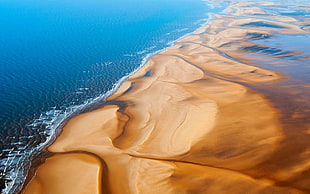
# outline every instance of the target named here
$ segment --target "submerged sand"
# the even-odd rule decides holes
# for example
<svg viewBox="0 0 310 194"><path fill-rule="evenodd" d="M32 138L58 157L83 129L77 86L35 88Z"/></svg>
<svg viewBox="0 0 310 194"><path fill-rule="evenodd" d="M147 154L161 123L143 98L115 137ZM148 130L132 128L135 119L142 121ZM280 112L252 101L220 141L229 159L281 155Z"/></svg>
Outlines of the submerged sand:
<svg viewBox="0 0 310 194"><path fill-rule="evenodd" d="M192 35L178 41L176 45L152 57L146 65L124 82L118 90L107 99L108 105L93 111L81 114L71 119L64 127L61 134L48 149L54 155L46 160L38 169L35 175L23 192L27 194L42 193L113 193L117 194L132 193L304 193L310 192L309 161L309 149L303 153L299 153L302 160L277 166L275 172L269 167L278 163L271 160L282 147L283 140L287 138L281 119L281 110L277 109L273 103L262 94L257 92L250 86L266 83L271 85L285 78L281 74L255 65L249 65L249 60L244 57L247 53L228 43L236 42L240 45L254 45L251 41L243 38L249 33L273 34L271 29L264 31L260 28L240 27L245 24L263 21L258 19L237 17L252 11L236 4L226 11L228 15L216 15L215 19ZM267 22L286 27L277 29L277 33L291 34L296 33L308 33L294 25L294 18L290 18L290 24L284 23L278 18L278 22ZM251 9L258 13L263 11L256 7ZM282 155L276 160L287 160Z"/></svg>

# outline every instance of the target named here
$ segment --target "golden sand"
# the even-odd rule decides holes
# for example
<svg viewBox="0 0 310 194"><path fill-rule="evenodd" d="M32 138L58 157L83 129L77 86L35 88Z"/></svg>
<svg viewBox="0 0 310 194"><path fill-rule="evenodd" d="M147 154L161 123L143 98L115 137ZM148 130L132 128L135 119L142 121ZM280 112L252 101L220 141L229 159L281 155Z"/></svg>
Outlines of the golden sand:
<svg viewBox="0 0 310 194"><path fill-rule="evenodd" d="M76 194L77 193L101 193L101 189L102 165L99 159L91 155L79 153L67 153L65 154L57 154L52 157L47 159L43 165L39 167L36 177L32 180L24 194L56 193Z"/></svg>
<svg viewBox="0 0 310 194"><path fill-rule="evenodd" d="M152 57L145 66L133 75L111 96L106 100L125 103L125 108L116 103L74 117L64 127L61 134L47 150L56 154L49 158L38 169L32 180L24 190L25 194L44 193L111 193L115 194L134 193L277 193L306 193L310 188L309 179L301 173L310 168L309 159L310 150L304 152L303 161L290 166L268 171L263 164L270 160L280 148L285 135L280 119L281 114L267 98L246 86L251 84L276 82L284 78L281 74L262 68L258 65L247 65L247 58L241 58L247 53L237 49L235 45L225 46L228 42L236 41L240 45L250 46L254 44L244 39L248 32L258 32L271 35L272 31L263 31L259 28L239 27L250 22L257 22L257 19L237 18L236 15L247 15L250 11L233 4L234 9L227 9L226 13L232 16L218 16L206 26L198 30L192 35L181 40L174 46ZM308 33L292 24L285 24L280 21L272 24L286 26L276 32L285 34L300 33ZM259 8L253 8L254 13L260 13ZM296 21L291 17L290 22Z"/></svg>

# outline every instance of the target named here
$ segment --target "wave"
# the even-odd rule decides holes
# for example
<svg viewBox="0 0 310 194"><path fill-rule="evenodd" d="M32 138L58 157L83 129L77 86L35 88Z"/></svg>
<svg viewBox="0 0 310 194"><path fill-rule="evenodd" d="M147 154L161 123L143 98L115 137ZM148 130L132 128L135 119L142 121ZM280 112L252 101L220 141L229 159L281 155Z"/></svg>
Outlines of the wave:
<svg viewBox="0 0 310 194"><path fill-rule="evenodd" d="M146 64L151 57L166 49L168 47L173 46L176 42L189 35L194 34L197 29L207 24L213 18L213 14L209 13L206 19L200 19L194 23L198 28L191 32L184 34L176 39L165 43L164 48L155 50L157 46L152 46L132 54L125 54L124 57L129 57L139 55L144 55L138 67L132 72L127 74L113 84L112 88L108 91L93 98L89 98L79 105L75 105L73 101L71 105L61 107L57 110L55 106L49 110L40 114L39 117L27 125L33 131L39 131L39 137L35 137L35 135L23 136L19 137L19 139L24 139L25 142L33 138L38 138L43 137L46 139L41 143L31 148L28 144L16 151L14 148L6 150L9 154L6 160L1 160L0 163L4 167L5 180L12 180L6 183L6 187L1 191L4 193L14 193L20 190L30 168L30 161L36 157L43 150L52 143L60 132L63 125L71 118L87 108L97 104L112 95L120 86L126 80ZM103 66L111 65L110 61L105 63L97 63L93 65L93 68L99 68ZM175 30L176 33L185 32L191 30L188 28L184 28ZM75 92L82 92L90 88L82 87ZM14 142L10 145L20 145L23 143Z"/></svg>

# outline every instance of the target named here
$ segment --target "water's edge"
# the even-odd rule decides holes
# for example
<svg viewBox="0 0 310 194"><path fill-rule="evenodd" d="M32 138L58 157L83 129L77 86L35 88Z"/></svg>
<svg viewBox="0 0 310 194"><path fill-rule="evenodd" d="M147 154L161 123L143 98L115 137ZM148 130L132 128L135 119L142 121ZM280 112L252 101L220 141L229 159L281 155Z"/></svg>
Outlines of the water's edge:
<svg viewBox="0 0 310 194"><path fill-rule="evenodd" d="M29 124L30 127L38 127L44 125L46 129L47 129L43 135L46 137L46 141L40 144L24 156L24 159L19 159L18 164L17 174L12 175L4 176L4 180L8 180L10 181L2 183L7 187L1 191L5 194L8 193L20 193L34 174L39 165L44 162L46 158L51 155L45 149L54 142L56 138L60 135L62 127L72 118L86 111L95 109L104 104L105 100L115 92L116 92L123 82L127 80L130 76L134 74L140 69L148 62L151 57L168 48L176 44L176 42L185 37L193 34L200 28L208 24L213 18L213 13L208 13L207 18L198 20L193 22L200 22L198 28L191 32L187 33L173 41L168 42L166 47L162 49L153 52L147 53L142 60L139 67L130 73L124 76L120 79L113 85L112 89L94 98L91 98L87 100L82 104L72 106L68 107L64 111L53 109L41 114L39 118L34 121L35 122ZM23 162L28 159L32 162L27 166ZM9 166L9 160L6 164L6 166ZM21 177L23 177L23 180L17 180ZM14 179L14 175L16 176Z"/></svg>

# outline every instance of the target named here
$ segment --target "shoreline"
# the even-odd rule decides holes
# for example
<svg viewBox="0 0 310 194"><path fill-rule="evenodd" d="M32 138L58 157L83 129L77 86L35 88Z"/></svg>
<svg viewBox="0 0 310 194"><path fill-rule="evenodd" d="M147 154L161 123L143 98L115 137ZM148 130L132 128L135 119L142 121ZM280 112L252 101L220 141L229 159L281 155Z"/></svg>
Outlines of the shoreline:
<svg viewBox="0 0 310 194"><path fill-rule="evenodd" d="M137 70L124 81L117 90L106 99L112 103L90 112L79 114L72 118L66 123L62 132L47 149L58 157L52 164L58 163L60 155L78 151L86 153L91 153L102 159L103 163L111 172L102 174L109 182L106 192L120 193L127 191L131 193L137 192L135 184L145 179L154 184L159 181L160 186L151 192L167 191L171 193L183 191L179 185L192 176L196 177L202 175L208 180L214 180L208 173L215 174L219 173L221 177L232 175L233 179L226 178L224 183L212 185L213 191L221 191L223 185L241 184L243 190L251 182L250 187L258 192L264 190L279 192L286 190L297 193L305 188L295 184L284 187L275 186L273 182L289 180L290 176L284 177L282 173L290 173L285 169L280 169L277 174L259 172L254 166L259 165L270 158L279 148L284 137L279 110L275 109L272 103L262 95L244 86L244 84L269 83L283 79L281 74L255 66L250 66L240 62L231 60L220 54L216 48L226 44L224 40L216 42L221 37L217 34L212 37L213 27L224 25L218 16L210 23L194 32L200 32L203 28L208 34L208 45L201 37L204 33L193 34L178 40L176 44L158 53L150 58L146 64ZM30 193L39 189L47 189L38 184L38 180L43 181L54 173L49 173L43 176L36 175L25 189L25 193ZM245 29L241 30L230 30L222 35L230 40L246 32L263 32L256 29ZM201 183L193 181L182 189L193 190ZM224 48L224 53L238 57L242 56L230 48ZM150 186L143 182L137 187L146 192L151 190ZM92 169L101 163L88 162L84 169ZM40 166L37 172L49 170L49 162ZM112 184L113 180L119 180L125 185L120 188ZM74 180L75 172L71 169L67 169L70 173L66 178ZM111 101L122 101L125 107L121 108ZM101 191L94 188L103 186L91 184L95 193ZM56 168L62 169L65 163L61 162ZM51 189L62 189L56 183ZM236 118L242 118L242 123L235 123ZM232 25L236 22L231 19L227 22ZM155 167L154 172L146 170L151 167ZM56 179L51 178L46 180L53 183ZM65 188L70 189L73 185L68 184ZM47 161L52 161L55 156L51 156ZM228 126L235 126L226 132ZM257 176L262 177L258 180L252 178ZM257 22L253 19L245 22ZM239 129L251 129L243 132ZM296 176L295 172L290 172L292 176ZM84 160L82 155L76 157ZM245 45L251 44L245 41ZM286 29L286 33L291 33Z"/></svg>
<svg viewBox="0 0 310 194"><path fill-rule="evenodd" d="M50 112L55 111L61 111L61 113L65 114L69 112L77 106L74 105L81 103L82 108L77 108L80 110L74 111L73 115L77 114L82 109L84 109L84 105L89 106L89 103L92 104L91 100L95 100L96 102L97 94L94 95L89 95L84 99L89 102L83 104L84 98L79 102L74 104L75 101L68 101L68 103L64 104L58 104L57 109L55 104L55 107L47 108L47 111L43 110L39 110L43 112L42 113L41 115L39 114L33 118L30 129L31 128L36 128L36 126L45 125L49 125L51 121L52 123L53 121L53 127L47 126L48 129L53 128L54 128L54 124L58 125L59 123L64 123L67 121L54 122L53 119L56 118L59 120L62 119L63 115L58 116L58 113L54 114ZM21 189L19 188L21 187L17 187L14 185L19 185L23 183L18 184L14 183L13 182L18 179L18 182L22 182L23 178L27 174L27 170L22 170L25 168L20 168L20 169L16 167L12 170L5 168L5 177L3 177L3 182L4 180L8 183L7 184L6 188L3 188L3 192L15 192ZM36 152L37 150L41 150L46 148L49 143L49 142L53 142L53 140L48 140L48 144L40 142L40 146L35 146L34 151L30 153ZM200 19L204 19L206 16L201 15L201 17L195 17L194 21L195 23L194 27L187 28L192 30L193 29L200 25ZM9 164L12 163L13 159L15 156L13 154L7 158L5 158L5 162ZM22 161L28 161L27 157L22 156L18 163L19 164L23 163L23 167L26 166ZM52 130L44 130L44 132L48 131L45 135L49 138L53 132ZM169 36L169 38L165 39L164 44L166 44L166 40L169 44L171 40L176 39L171 37L173 36ZM137 56L135 57L139 58L139 61L135 64L139 65L140 61L140 59L145 56L144 55L136 54ZM105 96L99 96L99 101L100 101L106 97L106 93ZM149 46L146 50L145 54L149 52L151 52L152 49L149 50ZM175 33L179 35L177 36L183 35L181 34L185 32L180 33ZM155 50L162 47L163 46L158 46ZM66 115L64 115L65 119L63 120L67 120ZM29 141L33 141L29 137ZM27 121L27 128L29 123ZM86 98L91 97L90 99L86 99ZM40 138L41 141L41 139L45 140L46 139ZM19 153L23 153L23 149L22 151ZM20 166L18 165L13 165L16 166ZM58 126L56 128L60 128ZM1 180L2 182L2 178L1 176ZM114 89L111 90L114 91ZM16 161L16 159L13 160ZM123 75L126 73L122 74ZM104 93L99 93L102 94ZM36 131L38 130L33 130ZM18 177L20 178L15 178Z"/></svg>
<svg viewBox="0 0 310 194"><path fill-rule="evenodd" d="M116 92L127 79L138 71L155 55L173 46L180 40L186 37L191 35L201 28L214 18L210 18L213 13L209 13L207 18L198 20L197 23L199 26L198 28L191 32L186 33L177 39L172 41L169 41L164 48L146 54L141 61L140 66L130 73L126 75L121 78L115 83L113 85L111 89L105 93L101 95L97 96L93 98L87 99L87 102L79 105L75 105L72 107L67 107L67 109L75 109L63 118L59 118L62 120L54 124L58 127L51 127L56 129L55 134L50 136L49 140L45 141L43 146L36 149L40 149L44 150L42 154L39 154L38 158L32 159L29 172L26 177L25 180L21 186L21 190L17 191L21 194L29 182L30 182L39 166L44 163L44 161L49 157L41 156L41 155L48 151L47 150L48 147L53 144L53 143L61 133L63 127L67 124L69 120L83 113L93 111L103 106L106 106L107 101L105 100L107 99ZM30 124L35 126L35 122ZM46 155L54 154L49 152L50 153ZM199 22L203 20L203 23Z"/></svg>

